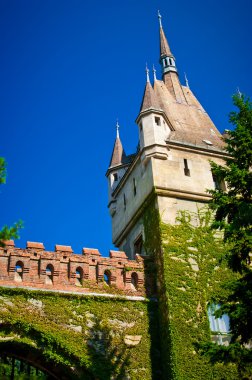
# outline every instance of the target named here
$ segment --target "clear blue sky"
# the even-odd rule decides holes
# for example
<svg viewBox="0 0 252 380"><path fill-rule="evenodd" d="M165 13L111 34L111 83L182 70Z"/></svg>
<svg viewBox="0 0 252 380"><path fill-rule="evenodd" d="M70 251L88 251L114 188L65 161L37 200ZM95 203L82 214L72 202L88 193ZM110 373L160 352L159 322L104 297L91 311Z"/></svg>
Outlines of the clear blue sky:
<svg viewBox="0 0 252 380"><path fill-rule="evenodd" d="M156 0L97 1L77 0L0 0L1 88L1 113L0 155L6 158L8 165L7 185L0 187L0 226L22 219L26 225L16 246L24 247L27 240L43 242L48 250L53 250L55 244L71 245L76 253L80 252L82 247L96 247L105 255L112 248L111 227L107 204L107 184L105 176L115 137L115 124L118 117L121 137L126 153L133 153L138 142L137 128L134 122L138 114L145 83L145 63L155 64L160 78L159 61L159 38L157 8L162 12L163 25L183 81L183 73L186 72L191 88L211 117L220 131L228 127L228 114L232 107L231 96L238 88L248 95L252 95L251 63L252 11L252 0L189 0L172 1Z"/></svg>

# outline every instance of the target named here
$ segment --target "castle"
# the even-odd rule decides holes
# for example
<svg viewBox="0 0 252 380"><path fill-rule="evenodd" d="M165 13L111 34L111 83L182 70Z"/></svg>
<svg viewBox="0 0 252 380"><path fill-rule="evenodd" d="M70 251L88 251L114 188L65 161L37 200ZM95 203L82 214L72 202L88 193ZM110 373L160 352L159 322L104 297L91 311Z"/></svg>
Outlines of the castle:
<svg viewBox="0 0 252 380"><path fill-rule="evenodd" d="M206 189L225 188L225 182L213 175L209 160L222 164L226 154L221 135L189 87L187 80L185 86L180 83L176 62L165 35L159 13L161 81L157 79L154 69L154 85L150 82L149 71L146 67L147 79L137 121L139 140L137 152L129 156L125 154L120 138L118 124L115 143L107 172L109 201L108 206L111 217L113 242L120 251L110 251L110 258L102 258L97 249L84 248L81 256L73 253L71 247L56 245L55 252L46 252L43 243L28 242L26 249L16 248L13 241L7 241L5 247L0 249L0 318L11 326L13 334L0 337L0 351L9 354L15 352L16 357L29 361L54 377L62 379L81 378L116 379L153 379L158 378L179 380L222 379L237 379L236 367L219 364L212 366L196 352L196 343L203 339L214 340L224 345L228 330L224 326L212 328L212 320L207 317L207 307L213 295L221 291L221 280L231 275L221 267L216 255L224 249L211 231L205 227L200 230L183 230L173 239L178 211L183 210L196 213L209 201L210 196ZM24 355L25 349L32 350L34 356ZM37 290L57 292L57 297L52 293L42 293ZM107 294L114 299L104 301ZM53 357L57 354L56 364Z"/></svg>
<svg viewBox="0 0 252 380"><path fill-rule="evenodd" d="M118 132L116 138L107 176L109 185L109 208L112 221L112 228L113 242L120 250L124 250L131 259L137 253L144 254L144 233L141 207L154 190L156 195L156 206L164 223L174 223L178 210L185 210L196 211L196 205L200 206L209 201L210 197L206 190L225 185L218 179L212 175L209 161L212 160L220 164L225 153L221 135L202 106L193 94L188 84L184 87L180 82L174 55L171 51L162 26L161 15L159 15L160 29L160 62L162 70L162 80L158 80L154 68L154 85L150 83L149 72L147 68L147 80L139 114L136 119L139 137L139 148L135 154L126 157Z"/></svg>

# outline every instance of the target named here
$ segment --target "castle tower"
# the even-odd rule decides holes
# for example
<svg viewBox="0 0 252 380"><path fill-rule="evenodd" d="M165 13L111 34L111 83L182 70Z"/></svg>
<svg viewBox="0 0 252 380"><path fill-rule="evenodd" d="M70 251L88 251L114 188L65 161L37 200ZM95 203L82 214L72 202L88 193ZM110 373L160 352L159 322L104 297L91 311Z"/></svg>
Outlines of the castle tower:
<svg viewBox="0 0 252 380"><path fill-rule="evenodd" d="M206 190L219 185L218 181L213 177L209 161L221 163L225 154L221 135L200 103L189 88L187 80L187 87L181 84L176 64L165 34L159 13L160 55L159 60L162 72L162 80L158 80L154 69L154 82L152 86L149 77L149 71L146 67L147 78L139 113L136 120L139 137L139 150L134 154L129 156L125 155L118 135L116 139L111 161L107 173L109 184L109 207L112 220L112 230L113 242L120 250L124 250L130 258L134 258L135 253L147 254L146 249L146 205L153 200L162 220L167 223L174 223L178 210L184 210L195 211L199 207L207 203L210 197Z"/></svg>

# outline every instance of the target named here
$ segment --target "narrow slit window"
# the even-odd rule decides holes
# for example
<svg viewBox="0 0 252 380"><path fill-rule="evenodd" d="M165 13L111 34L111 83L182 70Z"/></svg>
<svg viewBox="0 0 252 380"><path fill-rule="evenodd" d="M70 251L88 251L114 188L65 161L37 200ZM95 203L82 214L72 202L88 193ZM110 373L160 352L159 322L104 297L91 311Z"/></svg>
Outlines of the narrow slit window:
<svg viewBox="0 0 252 380"><path fill-rule="evenodd" d="M186 176L190 176L190 170L188 166L188 162L187 159L184 159L184 173Z"/></svg>
<svg viewBox="0 0 252 380"><path fill-rule="evenodd" d="M118 181L118 174L116 173L113 174L114 180L115 182Z"/></svg>
<svg viewBox="0 0 252 380"><path fill-rule="evenodd" d="M123 196L124 208L125 210L126 208L126 198L125 193Z"/></svg>
<svg viewBox="0 0 252 380"><path fill-rule="evenodd" d="M134 177L133 179L133 192L135 197L137 192L136 185L136 181Z"/></svg>

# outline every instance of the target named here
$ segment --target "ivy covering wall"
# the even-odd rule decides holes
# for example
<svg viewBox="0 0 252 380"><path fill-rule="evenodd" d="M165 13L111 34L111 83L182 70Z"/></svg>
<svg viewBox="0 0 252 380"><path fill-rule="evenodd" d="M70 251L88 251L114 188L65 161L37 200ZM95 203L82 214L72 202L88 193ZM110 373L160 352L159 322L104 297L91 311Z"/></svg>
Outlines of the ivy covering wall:
<svg viewBox="0 0 252 380"><path fill-rule="evenodd" d="M200 380L204 379L225 380L223 379L234 380L239 378L235 366L219 364L213 365L200 355L199 348L200 343L212 339L207 314L207 306L209 302L218 302L218 294L229 291L222 286L233 273L226 269L223 260L224 254L228 247L223 244L221 237L216 236L215 232L211 229L211 213L205 209L193 214L186 212L179 213L176 225L169 225L162 223L155 205L155 200L151 203L145 210L144 223L146 239L145 243L147 252L154 252L154 260L156 264L159 306L159 315L161 339L163 375L164 379L183 380Z"/></svg>
<svg viewBox="0 0 252 380"><path fill-rule="evenodd" d="M158 351L154 346L157 333L156 303L148 301L132 301L120 298L110 298L51 293L47 292L0 288L0 353L5 352L5 346L12 346L14 351L18 348L30 353L38 354L48 369L52 364L61 368L61 379L78 379L82 378L89 379L150 379L154 378L152 362Z"/></svg>

